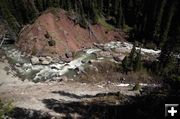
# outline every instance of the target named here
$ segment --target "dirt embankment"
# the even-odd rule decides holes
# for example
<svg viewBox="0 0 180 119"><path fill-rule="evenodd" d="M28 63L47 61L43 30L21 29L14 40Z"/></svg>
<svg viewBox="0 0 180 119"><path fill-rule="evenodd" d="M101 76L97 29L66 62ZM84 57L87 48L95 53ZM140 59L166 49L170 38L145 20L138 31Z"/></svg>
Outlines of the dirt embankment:
<svg viewBox="0 0 180 119"><path fill-rule="evenodd" d="M19 39L16 44L20 48L24 51L34 55L45 55L56 56L63 55L64 53L77 51L83 48L90 47L91 47L93 43L103 43L108 42L114 40L123 40L123 34L124 33L113 30L107 30L106 28L99 24L93 25L90 26L90 31L87 27L87 29L81 27L68 17L68 12L67 12L63 10L48 10L43 13L33 24L25 26L22 30L19 36Z"/></svg>

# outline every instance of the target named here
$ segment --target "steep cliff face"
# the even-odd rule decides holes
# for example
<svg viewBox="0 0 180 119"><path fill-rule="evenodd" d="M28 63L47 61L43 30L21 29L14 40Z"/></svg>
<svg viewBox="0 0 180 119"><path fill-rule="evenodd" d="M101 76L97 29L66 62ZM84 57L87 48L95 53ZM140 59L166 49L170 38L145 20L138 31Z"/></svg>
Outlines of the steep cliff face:
<svg viewBox="0 0 180 119"><path fill-rule="evenodd" d="M70 13L60 9L53 10L55 9L51 9L46 11L39 17L37 19L33 24L25 26L21 31L19 36L19 40L16 43L18 47L22 49L22 50L34 55L51 55L49 56L61 55L67 52L77 51L78 50L82 48L89 47L93 45L93 43L103 43L108 42L112 40L124 40L124 36L123 32L121 32L113 30L107 30L106 28L99 24L94 25L90 25L87 29L83 28L78 24L76 24L71 18L70 19L68 13Z"/></svg>

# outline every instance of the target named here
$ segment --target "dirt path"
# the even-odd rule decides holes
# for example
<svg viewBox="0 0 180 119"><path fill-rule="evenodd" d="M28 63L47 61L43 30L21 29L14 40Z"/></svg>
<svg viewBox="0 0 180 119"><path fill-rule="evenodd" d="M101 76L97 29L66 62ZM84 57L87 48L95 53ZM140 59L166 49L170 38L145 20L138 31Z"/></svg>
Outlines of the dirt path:
<svg viewBox="0 0 180 119"><path fill-rule="evenodd" d="M45 99L53 99L62 101L63 103L66 102L81 101L85 98L81 98L81 96L88 95L90 96L95 95L100 93L117 92L119 91L124 94L129 95L136 95L134 94L138 92L130 91L128 90L132 88L131 87L127 87L115 86L112 84L105 85L97 84L89 84L72 81L64 82L55 82L35 83L25 80L27 81L22 81L18 78L14 76L13 77L12 71L8 71L11 73L7 75L7 70L6 72L7 67L10 67L8 63L2 62L0 62L0 97L3 99L13 100L13 102L15 106L24 108L29 109L39 110L43 111L48 112L54 115L58 115L58 114L49 109L44 105L42 101Z"/></svg>

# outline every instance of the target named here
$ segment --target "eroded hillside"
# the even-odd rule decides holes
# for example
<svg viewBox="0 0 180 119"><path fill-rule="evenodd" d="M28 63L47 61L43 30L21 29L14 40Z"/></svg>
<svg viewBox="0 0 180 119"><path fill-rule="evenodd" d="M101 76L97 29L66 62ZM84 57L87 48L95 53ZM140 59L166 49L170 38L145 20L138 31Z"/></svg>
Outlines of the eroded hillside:
<svg viewBox="0 0 180 119"><path fill-rule="evenodd" d="M18 42L16 43L18 47L22 50L34 55L48 55L53 56L60 55L64 54L68 52L74 52L79 50L85 48L89 47L93 45L93 43L105 43L114 40L124 40L125 35L121 32L117 30L113 29L109 30L100 24L92 25L89 24L88 28L86 29L75 23L70 17L73 17L73 13L69 13L59 9L55 9L53 10L49 10L43 13L33 24L25 26L21 31L20 33ZM74 17L77 17L75 13L74 12Z"/></svg>

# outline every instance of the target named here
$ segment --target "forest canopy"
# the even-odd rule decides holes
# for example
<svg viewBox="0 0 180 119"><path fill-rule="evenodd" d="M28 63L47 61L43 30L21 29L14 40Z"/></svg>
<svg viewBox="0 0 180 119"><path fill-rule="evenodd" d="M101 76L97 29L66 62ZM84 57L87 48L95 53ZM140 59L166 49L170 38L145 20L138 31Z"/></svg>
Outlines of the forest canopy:
<svg viewBox="0 0 180 119"><path fill-rule="evenodd" d="M74 11L80 14L85 19L92 23L96 23L103 18L107 21L106 22L114 26L114 27L124 29L124 31L130 32L130 41L137 40L146 44L150 47L154 45L160 48L177 27L180 21L178 17L179 9L180 11L179 4L179 0L0 0L0 15L7 20L9 24L13 29L16 33L23 25L32 22L39 15L48 8L53 7L58 8L62 8L69 11Z"/></svg>

